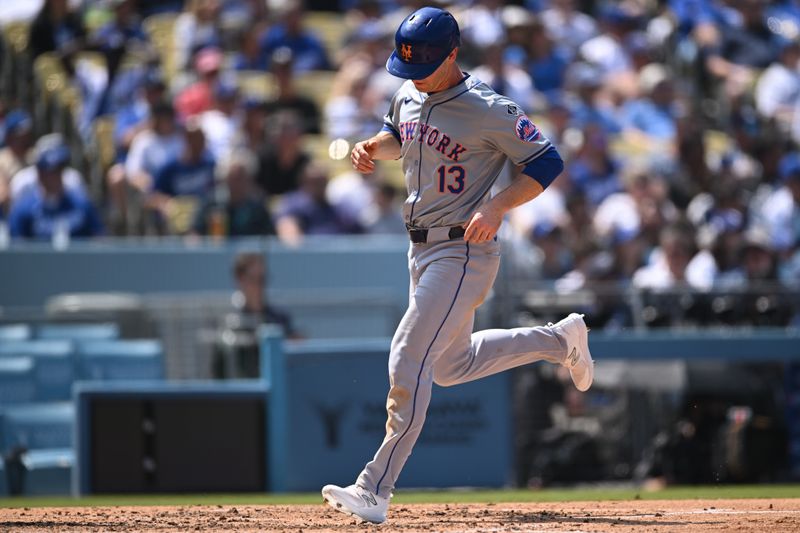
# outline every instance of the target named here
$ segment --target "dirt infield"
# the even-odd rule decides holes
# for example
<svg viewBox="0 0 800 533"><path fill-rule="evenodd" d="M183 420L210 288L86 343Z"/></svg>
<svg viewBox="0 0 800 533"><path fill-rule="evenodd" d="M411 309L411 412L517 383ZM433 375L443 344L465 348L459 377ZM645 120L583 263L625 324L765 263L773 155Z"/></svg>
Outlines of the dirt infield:
<svg viewBox="0 0 800 533"><path fill-rule="evenodd" d="M800 499L764 499L760 500L684 500L554 503L395 505L390 508L389 521L381 526L362 524L323 505L265 506L99 507L0 509L0 532L44 532L157 531L161 532L210 531L285 531L302 532L358 530L363 531L460 531L611 532L641 531L654 532L785 532L800 531Z"/></svg>

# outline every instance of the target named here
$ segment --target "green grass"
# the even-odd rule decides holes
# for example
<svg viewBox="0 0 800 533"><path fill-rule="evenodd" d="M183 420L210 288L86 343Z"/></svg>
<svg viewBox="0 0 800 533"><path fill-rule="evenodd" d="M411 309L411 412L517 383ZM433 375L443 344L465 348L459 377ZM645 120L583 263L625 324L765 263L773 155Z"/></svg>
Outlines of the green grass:
<svg viewBox="0 0 800 533"><path fill-rule="evenodd" d="M672 487L658 491L648 492L630 488L592 488L529 490L508 490L488 491L484 490L398 491L392 503L470 503L539 502L656 499L733 499L760 498L800 498L800 485L728 485L724 486ZM207 494L90 496L82 498L48 497L0 498L0 507L126 506L223 505L275 505L318 504L322 501L318 493L298 494Z"/></svg>

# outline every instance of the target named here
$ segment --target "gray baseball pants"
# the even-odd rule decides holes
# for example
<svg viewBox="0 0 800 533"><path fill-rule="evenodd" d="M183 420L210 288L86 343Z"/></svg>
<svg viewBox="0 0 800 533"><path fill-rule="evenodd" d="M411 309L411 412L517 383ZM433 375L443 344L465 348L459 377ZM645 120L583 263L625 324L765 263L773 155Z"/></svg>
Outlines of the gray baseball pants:
<svg viewBox="0 0 800 533"><path fill-rule="evenodd" d="M409 306L393 338L389 360L389 391L386 405L388 417L385 437L378 451L358 477L357 484L383 497L388 497L423 427L434 381L441 386L456 385L526 364L542 360L560 364L566 356L566 343L548 327L494 329L472 333L476 308L484 301L494 282L500 263L499 244L494 241L473 245L460 239L423 244L412 244L408 254L411 283Z"/></svg>

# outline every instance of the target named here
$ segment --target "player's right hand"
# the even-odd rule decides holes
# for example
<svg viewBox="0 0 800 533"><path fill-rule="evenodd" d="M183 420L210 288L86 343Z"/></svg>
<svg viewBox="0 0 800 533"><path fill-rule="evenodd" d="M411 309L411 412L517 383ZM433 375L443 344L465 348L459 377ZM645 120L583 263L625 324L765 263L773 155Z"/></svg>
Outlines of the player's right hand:
<svg viewBox="0 0 800 533"><path fill-rule="evenodd" d="M372 155L377 148L377 141L372 139L356 143L351 153L351 162L355 170L362 173L372 173L375 169L375 164Z"/></svg>

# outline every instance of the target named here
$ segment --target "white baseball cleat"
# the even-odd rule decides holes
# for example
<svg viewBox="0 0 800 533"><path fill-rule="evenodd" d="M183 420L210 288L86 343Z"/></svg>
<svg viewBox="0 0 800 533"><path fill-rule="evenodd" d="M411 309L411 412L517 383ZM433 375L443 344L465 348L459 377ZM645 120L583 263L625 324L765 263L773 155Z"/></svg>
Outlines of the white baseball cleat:
<svg viewBox="0 0 800 533"><path fill-rule="evenodd" d="M362 487L355 485L344 487L333 485L325 485L321 492L325 501L336 510L356 517L368 522L379 524L385 521L389 503L388 498L381 497Z"/></svg>
<svg viewBox="0 0 800 533"><path fill-rule="evenodd" d="M585 392L591 387L593 381L594 365L588 346L588 330L581 314L573 313L550 327L558 333L567 342L567 357L562 363L569 371L575 387L580 391Z"/></svg>

